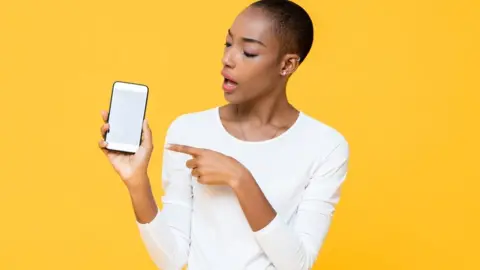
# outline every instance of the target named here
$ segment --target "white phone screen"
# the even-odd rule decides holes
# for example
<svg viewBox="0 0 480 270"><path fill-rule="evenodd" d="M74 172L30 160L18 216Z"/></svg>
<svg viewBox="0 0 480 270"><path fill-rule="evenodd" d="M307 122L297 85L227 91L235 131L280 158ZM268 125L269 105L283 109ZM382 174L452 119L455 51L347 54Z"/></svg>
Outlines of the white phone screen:
<svg viewBox="0 0 480 270"><path fill-rule="evenodd" d="M147 100L147 90L134 90L126 88L115 88L114 86L109 115L109 120L110 128L107 137L107 142L110 143L139 146L141 139L142 125L144 120L145 108Z"/></svg>

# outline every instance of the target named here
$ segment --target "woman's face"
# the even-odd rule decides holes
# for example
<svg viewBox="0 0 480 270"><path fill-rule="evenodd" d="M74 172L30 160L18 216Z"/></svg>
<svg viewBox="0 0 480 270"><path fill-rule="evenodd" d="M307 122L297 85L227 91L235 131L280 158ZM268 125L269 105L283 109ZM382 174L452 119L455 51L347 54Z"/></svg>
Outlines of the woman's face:
<svg viewBox="0 0 480 270"><path fill-rule="evenodd" d="M222 74L225 78L223 87L226 100L232 103L236 104L255 99L267 95L278 87L284 81L281 75L281 58L279 57L280 45L277 38L274 33L271 22L264 12L257 8L250 7L246 9L236 18L228 32L226 39L226 45L222 61L223 65Z"/></svg>

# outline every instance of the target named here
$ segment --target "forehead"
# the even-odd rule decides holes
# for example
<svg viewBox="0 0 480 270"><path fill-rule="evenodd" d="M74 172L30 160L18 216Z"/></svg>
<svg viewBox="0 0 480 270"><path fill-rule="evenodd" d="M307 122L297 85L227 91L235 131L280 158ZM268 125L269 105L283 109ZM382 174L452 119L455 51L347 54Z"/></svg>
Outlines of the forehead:
<svg viewBox="0 0 480 270"><path fill-rule="evenodd" d="M272 21L265 12L258 8L253 7L249 7L243 11L237 16L232 25L230 29L235 38L249 38L258 40L265 44L268 47L273 47L277 46L277 40L273 30L273 25Z"/></svg>

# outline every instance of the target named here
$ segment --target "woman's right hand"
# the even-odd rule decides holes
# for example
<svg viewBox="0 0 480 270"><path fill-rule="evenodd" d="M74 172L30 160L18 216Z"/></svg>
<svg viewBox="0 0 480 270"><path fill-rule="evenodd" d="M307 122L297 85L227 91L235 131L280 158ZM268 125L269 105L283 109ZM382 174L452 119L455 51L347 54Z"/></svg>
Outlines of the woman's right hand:
<svg viewBox="0 0 480 270"><path fill-rule="evenodd" d="M108 113L107 111L102 111L101 113L104 124L101 127L101 132L102 138L98 143L100 148L106 156L116 172L117 172L129 189L148 185L148 176L147 172L148 166L153 149L152 134L148 124L147 120L144 120L142 128L143 133L142 135L141 144L135 154L124 153L107 149L107 144L104 139L106 133L109 129L109 124L107 123Z"/></svg>

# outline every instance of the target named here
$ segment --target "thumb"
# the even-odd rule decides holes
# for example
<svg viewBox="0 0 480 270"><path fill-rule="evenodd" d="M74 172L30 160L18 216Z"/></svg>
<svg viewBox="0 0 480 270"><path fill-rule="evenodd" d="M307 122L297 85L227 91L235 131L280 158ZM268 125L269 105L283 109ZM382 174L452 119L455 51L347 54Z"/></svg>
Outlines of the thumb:
<svg viewBox="0 0 480 270"><path fill-rule="evenodd" d="M147 119L146 118L143 122L143 128L142 126L143 131L142 146L148 149L152 149L153 148L152 133Z"/></svg>

